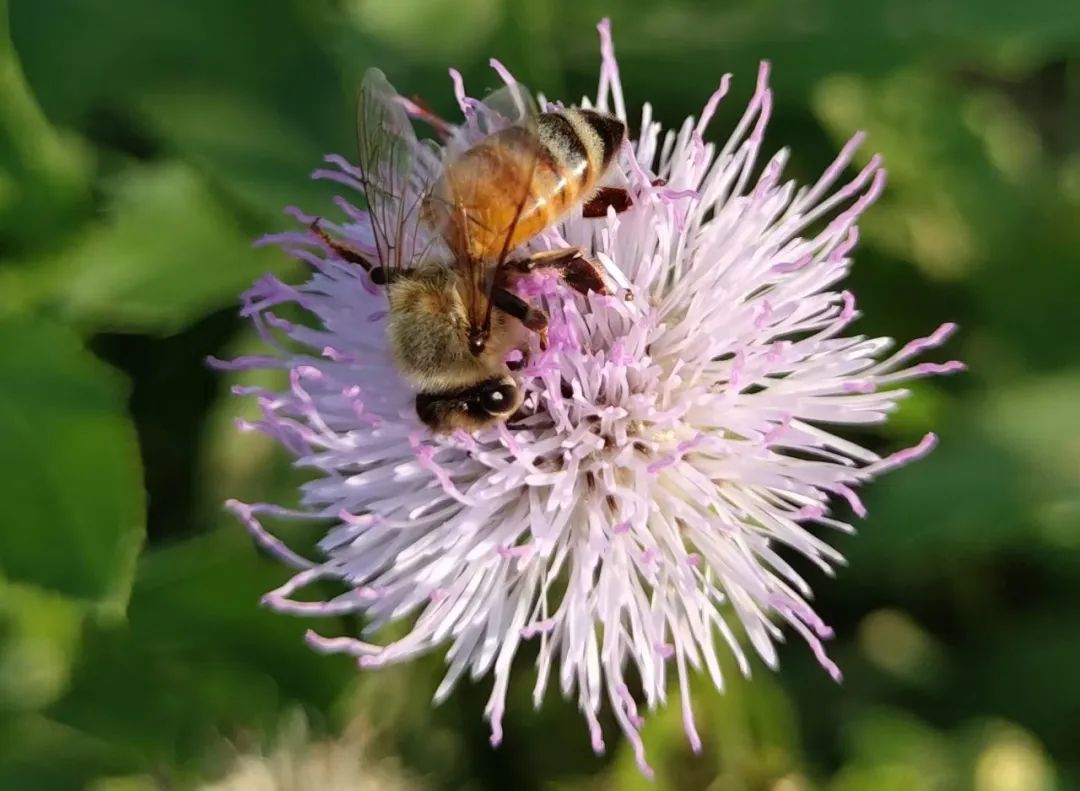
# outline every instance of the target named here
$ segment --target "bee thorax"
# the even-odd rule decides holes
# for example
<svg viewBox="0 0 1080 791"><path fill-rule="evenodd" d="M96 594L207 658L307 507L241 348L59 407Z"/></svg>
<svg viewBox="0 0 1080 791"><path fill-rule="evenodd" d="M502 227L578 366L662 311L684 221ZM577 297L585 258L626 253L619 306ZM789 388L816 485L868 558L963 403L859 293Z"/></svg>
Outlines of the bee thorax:
<svg viewBox="0 0 1080 791"><path fill-rule="evenodd" d="M441 265L426 265L418 268L390 286L390 316L388 330L391 352L401 372L419 387L451 386L475 380L483 365L469 349L468 317L456 286L456 278L452 271Z"/></svg>

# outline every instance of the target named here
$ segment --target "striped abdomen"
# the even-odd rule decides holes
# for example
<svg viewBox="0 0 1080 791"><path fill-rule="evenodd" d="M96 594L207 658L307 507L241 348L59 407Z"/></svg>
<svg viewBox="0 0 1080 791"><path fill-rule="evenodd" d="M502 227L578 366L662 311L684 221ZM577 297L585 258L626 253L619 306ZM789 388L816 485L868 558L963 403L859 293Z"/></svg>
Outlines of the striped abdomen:
<svg viewBox="0 0 1080 791"><path fill-rule="evenodd" d="M565 111L539 114L535 131L521 127L512 127L487 137L451 163L425 205L426 219L442 232L454 250L468 253L474 260L489 261L497 259L504 249L511 250L556 222L576 204L591 197L623 141L626 126L618 119L595 111L572 108Z"/></svg>

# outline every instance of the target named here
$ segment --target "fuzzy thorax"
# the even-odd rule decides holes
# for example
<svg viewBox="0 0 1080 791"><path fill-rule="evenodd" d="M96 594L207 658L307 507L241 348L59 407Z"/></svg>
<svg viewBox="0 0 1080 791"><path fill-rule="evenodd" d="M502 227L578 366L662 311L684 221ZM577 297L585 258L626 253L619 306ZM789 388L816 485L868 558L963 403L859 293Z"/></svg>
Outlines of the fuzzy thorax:
<svg viewBox="0 0 1080 791"><path fill-rule="evenodd" d="M493 309L489 338L484 350L476 355L469 347L470 320L462 294L463 284L452 268L442 263L428 262L395 281L390 287L390 310L388 328L391 352L402 374L422 392L441 392L469 386L488 377L508 373L504 360L509 352L523 344L523 329L518 322L498 309Z"/></svg>

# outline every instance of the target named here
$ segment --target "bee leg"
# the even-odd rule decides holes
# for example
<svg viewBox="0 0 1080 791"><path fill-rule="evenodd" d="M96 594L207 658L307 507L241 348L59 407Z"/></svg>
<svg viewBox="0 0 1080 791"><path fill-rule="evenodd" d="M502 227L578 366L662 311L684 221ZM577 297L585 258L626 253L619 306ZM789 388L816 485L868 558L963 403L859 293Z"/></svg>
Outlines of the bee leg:
<svg viewBox="0 0 1080 791"><path fill-rule="evenodd" d="M575 247L563 249L539 252L519 261L509 262L506 266L513 271L509 275L512 280L515 274L518 276L546 271L554 272L568 285L585 296L590 291L606 295L611 293L606 284L600 266L583 255L580 248Z"/></svg>
<svg viewBox="0 0 1080 791"><path fill-rule="evenodd" d="M519 321L522 325L538 335L541 350L546 350L548 346L548 322L549 318L546 312L531 305L520 297L504 288L496 287L492 293L493 305Z"/></svg>
<svg viewBox="0 0 1080 791"><path fill-rule="evenodd" d="M432 126L436 133L444 142L449 140L452 136L454 130L452 126L437 115L426 101L418 95L413 95L411 99L414 109L409 110L410 114Z"/></svg>
<svg viewBox="0 0 1080 791"><path fill-rule="evenodd" d="M332 238L320 225L321 220L317 218L310 224L309 228L333 253L346 262L359 265L367 272L376 285L384 285L387 281L385 270L380 266L373 265L369 258L347 245Z"/></svg>
<svg viewBox="0 0 1080 791"><path fill-rule="evenodd" d="M632 207L633 201L626 189L617 187L601 187L593 198L583 204L583 217L588 218L596 218L606 216L609 207L613 207L617 213L621 213ZM667 185L667 179L657 178L650 183L652 187L661 187Z"/></svg>
<svg viewBox="0 0 1080 791"><path fill-rule="evenodd" d="M621 213L632 207L633 201L626 189L615 187L601 187L591 199L583 204L583 217L588 218L596 218L606 216L609 207L613 207L617 213Z"/></svg>

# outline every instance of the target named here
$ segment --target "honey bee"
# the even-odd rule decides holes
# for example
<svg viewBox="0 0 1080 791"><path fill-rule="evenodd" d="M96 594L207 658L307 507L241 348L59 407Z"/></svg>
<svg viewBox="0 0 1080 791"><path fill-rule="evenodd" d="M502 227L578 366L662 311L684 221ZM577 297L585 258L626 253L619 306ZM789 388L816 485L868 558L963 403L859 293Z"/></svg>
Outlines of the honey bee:
<svg viewBox="0 0 1080 791"><path fill-rule="evenodd" d="M538 271L551 271L579 293L609 293L600 269L578 247L514 257L514 250L580 205L586 217L627 209L631 200L624 189L599 186L625 138L626 127L618 118L593 110L575 108L539 113L522 87L510 84L475 109L485 136L471 145L449 143L441 156L436 147L418 143L403 100L377 68L367 71L360 90L357 125L358 177L367 202L374 236L374 256L332 239L315 220L310 229L341 259L360 265L387 291L389 347L396 366L417 391L416 408L419 419L435 432L474 431L510 418L521 407L523 396L506 359L513 350L527 351L529 332L538 334L541 349L547 346L548 314L512 292L517 279Z"/></svg>

